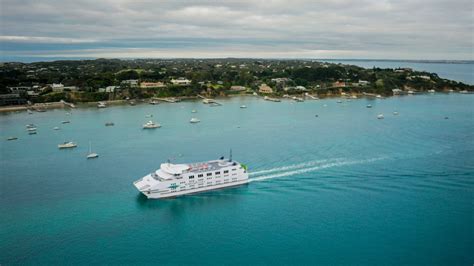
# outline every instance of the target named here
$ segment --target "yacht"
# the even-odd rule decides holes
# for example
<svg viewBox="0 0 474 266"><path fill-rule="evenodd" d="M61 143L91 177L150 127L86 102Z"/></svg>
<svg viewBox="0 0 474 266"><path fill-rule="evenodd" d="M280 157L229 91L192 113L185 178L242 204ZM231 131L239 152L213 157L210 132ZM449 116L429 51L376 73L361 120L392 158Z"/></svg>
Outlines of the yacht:
<svg viewBox="0 0 474 266"><path fill-rule="evenodd" d="M34 132L38 129L35 127L31 127L26 129L28 130L26 131L30 132Z"/></svg>
<svg viewBox="0 0 474 266"><path fill-rule="evenodd" d="M114 126L114 123L112 122L107 122L106 121L105 126Z"/></svg>
<svg viewBox="0 0 474 266"><path fill-rule="evenodd" d="M152 106L153 105L159 104L159 102L155 100L153 100L149 102Z"/></svg>
<svg viewBox="0 0 474 266"><path fill-rule="evenodd" d="M377 117L377 119L384 119L384 115L383 114L379 114Z"/></svg>
<svg viewBox="0 0 474 266"><path fill-rule="evenodd" d="M369 104L365 107L370 108L372 108L372 106L373 105Z"/></svg>
<svg viewBox="0 0 474 266"><path fill-rule="evenodd" d="M139 179L132 184L149 199L155 199L166 198L195 193L237 186L249 183L247 168L245 165L232 160L231 156L228 160L221 157L220 159L197 163L183 164L173 164L169 162L161 164L159 169Z"/></svg>
<svg viewBox="0 0 474 266"><path fill-rule="evenodd" d="M246 105L241 105L240 108L243 109L247 108Z"/></svg>
<svg viewBox="0 0 474 266"><path fill-rule="evenodd" d="M396 115L400 114L396 111L392 113L394 114L392 115Z"/></svg>
<svg viewBox="0 0 474 266"><path fill-rule="evenodd" d="M154 121L149 120L151 121L149 121L143 125L143 129L153 129L161 127L161 125L153 122Z"/></svg>
<svg viewBox="0 0 474 266"><path fill-rule="evenodd" d="M428 90L429 93L435 93L435 90L433 89Z"/></svg>
<svg viewBox="0 0 474 266"><path fill-rule="evenodd" d="M60 149L64 149L73 148L77 147L77 144L73 142L70 141L68 142L65 141L64 143L58 145L59 150Z"/></svg>
<svg viewBox="0 0 474 266"><path fill-rule="evenodd" d="M68 120L60 122L63 124L67 124L71 122Z"/></svg>
<svg viewBox="0 0 474 266"><path fill-rule="evenodd" d="M148 114L144 116L147 118L150 118L154 116L152 114Z"/></svg>
<svg viewBox="0 0 474 266"><path fill-rule="evenodd" d="M59 130L60 128L56 126L57 127L53 127L53 130Z"/></svg>
<svg viewBox="0 0 474 266"><path fill-rule="evenodd" d="M106 108L107 106L105 102L98 102L97 105L98 108Z"/></svg>
<svg viewBox="0 0 474 266"><path fill-rule="evenodd" d="M197 111L196 110L192 110L191 113L197 113Z"/></svg>
<svg viewBox="0 0 474 266"><path fill-rule="evenodd" d="M9 137L8 136L7 141L17 140L19 138L15 137Z"/></svg>
<svg viewBox="0 0 474 266"><path fill-rule="evenodd" d="M190 121L190 123L198 123L201 121L197 118L191 118Z"/></svg>
<svg viewBox="0 0 474 266"><path fill-rule="evenodd" d="M100 157L99 156L97 153L93 153L92 150L91 146L91 142L89 142L89 152L86 158L88 159L92 159Z"/></svg>

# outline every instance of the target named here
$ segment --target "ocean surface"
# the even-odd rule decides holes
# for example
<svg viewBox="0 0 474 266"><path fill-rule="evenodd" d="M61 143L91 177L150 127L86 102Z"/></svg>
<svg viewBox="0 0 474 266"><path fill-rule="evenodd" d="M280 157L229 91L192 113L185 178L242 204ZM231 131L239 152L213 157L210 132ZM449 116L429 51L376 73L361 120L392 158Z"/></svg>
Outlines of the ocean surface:
<svg viewBox="0 0 474 266"><path fill-rule="evenodd" d="M414 61L378 60L338 60L320 60L332 63L340 63L344 64L355 65L366 68L371 68L375 67L384 68L399 68L408 67L420 71L425 71L438 74L439 77L465 83L467 84L474 85L474 61L459 62L453 61L448 63L438 62L423 61L418 62Z"/></svg>
<svg viewBox="0 0 474 266"><path fill-rule="evenodd" d="M74 109L69 117L63 109L29 115L25 112L0 115L0 265L30 264L159 264L251 265L256 264L283 265L305 264L320 265L471 265L474 260L473 206L474 192L474 95L448 94L429 94L382 99L359 99L336 104L337 98L299 103L287 100L280 103L267 102L251 96L222 99L223 107L210 107L197 101L166 104ZM148 200L135 189L132 182L157 168L169 158L176 163L203 161L226 155L231 147L234 159L249 165L251 182L245 186L164 200ZM162 129L142 130L141 125L147 121L146 114L154 114L153 120L162 124ZM72 150L58 150L57 145L65 140L75 140L79 146ZM86 161L89 140L100 158ZM28 135L24 126L30 123L38 125L38 135ZM202 120L198 125L187 122L194 116ZM15 141L5 141L10 136L20 137ZM115 122L115 126L105 127L107 121ZM382 121L375 118L382 113L386 116ZM71 124L61 124L61 120L70 120ZM239 109L243 103L248 109Z"/></svg>

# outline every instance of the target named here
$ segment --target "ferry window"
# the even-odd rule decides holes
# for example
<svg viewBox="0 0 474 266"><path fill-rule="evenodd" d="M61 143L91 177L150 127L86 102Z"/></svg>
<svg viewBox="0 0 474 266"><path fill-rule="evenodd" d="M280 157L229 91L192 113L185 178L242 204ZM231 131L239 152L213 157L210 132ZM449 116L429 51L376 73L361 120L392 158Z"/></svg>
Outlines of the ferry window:
<svg viewBox="0 0 474 266"><path fill-rule="evenodd" d="M198 177L203 177L203 174L199 174Z"/></svg>
<svg viewBox="0 0 474 266"><path fill-rule="evenodd" d="M194 179L194 175L190 175L189 178L190 179Z"/></svg>
<svg viewBox="0 0 474 266"><path fill-rule="evenodd" d="M215 175L219 175L220 174L219 170L218 172L215 172Z"/></svg>
<svg viewBox="0 0 474 266"><path fill-rule="evenodd" d="M212 173L207 173L207 176L212 176Z"/></svg>
<svg viewBox="0 0 474 266"><path fill-rule="evenodd" d="M233 170L232 168L232 171L236 171L235 167Z"/></svg>
<svg viewBox="0 0 474 266"><path fill-rule="evenodd" d="M225 170L224 173L225 174L229 172L228 170Z"/></svg>

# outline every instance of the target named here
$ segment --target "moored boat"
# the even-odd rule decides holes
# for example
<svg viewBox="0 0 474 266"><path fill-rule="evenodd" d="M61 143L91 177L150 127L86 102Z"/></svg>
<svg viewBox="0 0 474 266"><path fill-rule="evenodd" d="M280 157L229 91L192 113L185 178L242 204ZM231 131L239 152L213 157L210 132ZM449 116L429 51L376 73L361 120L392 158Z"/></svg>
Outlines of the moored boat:
<svg viewBox="0 0 474 266"><path fill-rule="evenodd" d="M143 125L143 129L153 129L161 127L161 125L150 120L151 121L149 121Z"/></svg>
<svg viewBox="0 0 474 266"><path fill-rule="evenodd" d="M64 149L73 148L77 147L77 144L71 141L68 142L66 141L64 142L63 143L58 145L59 150L60 149Z"/></svg>

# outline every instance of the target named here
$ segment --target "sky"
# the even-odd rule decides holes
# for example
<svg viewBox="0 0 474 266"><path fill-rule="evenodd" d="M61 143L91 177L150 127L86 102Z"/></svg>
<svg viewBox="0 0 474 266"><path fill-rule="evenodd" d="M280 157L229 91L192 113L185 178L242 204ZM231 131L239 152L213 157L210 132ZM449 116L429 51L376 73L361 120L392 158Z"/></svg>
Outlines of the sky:
<svg viewBox="0 0 474 266"><path fill-rule="evenodd" d="M443 60L474 60L474 2L470 0L360 0L356 1L342 0L251 0L229 1L217 0L211 1L185 0L167 1L135 0L0 0L0 35L1 61L39 61L57 59L104 58L223 58L227 57L252 58L382 59Z"/></svg>

